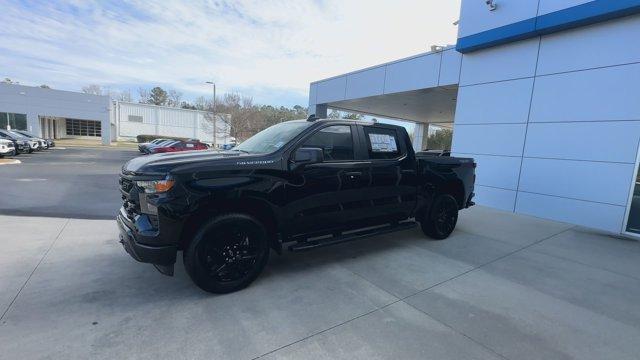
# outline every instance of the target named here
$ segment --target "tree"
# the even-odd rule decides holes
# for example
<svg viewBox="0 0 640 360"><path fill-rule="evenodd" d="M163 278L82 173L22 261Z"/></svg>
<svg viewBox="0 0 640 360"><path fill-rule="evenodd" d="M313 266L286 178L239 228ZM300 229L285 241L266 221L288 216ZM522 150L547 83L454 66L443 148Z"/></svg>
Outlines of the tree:
<svg viewBox="0 0 640 360"><path fill-rule="evenodd" d="M9 78L5 78L1 83L10 84L19 84L19 82L15 81L13 81Z"/></svg>
<svg viewBox="0 0 640 360"><path fill-rule="evenodd" d="M132 101L131 96L131 94L129 90L125 91L114 91L110 92L110 96L112 100L114 100L126 102L130 102Z"/></svg>
<svg viewBox="0 0 640 360"><path fill-rule="evenodd" d="M51 87L45 84L43 84L39 86L40 88L47 89L51 89Z"/></svg>
<svg viewBox="0 0 640 360"><path fill-rule="evenodd" d="M149 103L156 105L166 105L168 100L168 96L167 92L160 87L154 87L150 92L148 102Z"/></svg>
<svg viewBox="0 0 640 360"><path fill-rule="evenodd" d="M169 106L176 107L180 107L181 105L182 93L172 89L168 91L168 98L167 105Z"/></svg>
<svg viewBox="0 0 640 360"><path fill-rule="evenodd" d="M342 117L345 119L358 120L362 120L364 117L364 115L356 113L348 113Z"/></svg>
<svg viewBox="0 0 640 360"><path fill-rule="evenodd" d="M338 110L332 109L330 113L329 113L327 117L330 119L339 119L341 116L340 112Z"/></svg>
<svg viewBox="0 0 640 360"><path fill-rule="evenodd" d="M182 101L180 105L180 108L184 109L197 110L199 109L194 105L186 101Z"/></svg>
<svg viewBox="0 0 640 360"><path fill-rule="evenodd" d="M306 119L308 110L305 106L296 105L291 108L283 106L277 107L270 105L260 105L254 104L252 98L238 93L228 93L219 98L215 98L216 130L217 134L229 132L230 136L242 141L248 138L270 126L282 122L297 119ZM212 104L214 100L209 97L199 97L192 103L184 101L181 102L181 107L184 108L201 110L209 112L205 117L202 127L204 131L212 135L213 131Z"/></svg>
<svg viewBox="0 0 640 360"><path fill-rule="evenodd" d="M86 94L98 95L102 95L105 93L104 92L101 86L96 84L91 84L81 88L81 91Z"/></svg>
<svg viewBox="0 0 640 360"><path fill-rule="evenodd" d="M453 131L450 129L442 128L430 134L427 139L427 148L431 150L450 150L451 148L452 139Z"/></svg>
<svg viewBox="0 0 640 360"><path fill-rule="evenodd" d="M344 112L334 109L333 108L327 117L330 119L345 119L358 120L362 120L364 117L364 115L357 113Z"/></svg>
<svg viewBox="0 0 640 360"><path fill-rule="evenodd" d="M148 90L144 88L140 87L139 89L138 87L138 103L149 103L150 101L150 95Z"/></svg>

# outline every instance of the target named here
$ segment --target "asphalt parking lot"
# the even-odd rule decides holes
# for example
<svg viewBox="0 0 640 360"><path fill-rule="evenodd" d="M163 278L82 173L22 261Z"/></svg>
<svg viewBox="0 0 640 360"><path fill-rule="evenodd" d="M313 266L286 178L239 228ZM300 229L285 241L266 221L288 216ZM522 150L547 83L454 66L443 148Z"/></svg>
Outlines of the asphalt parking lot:
<svg viewBox="0 0 640 360"><path fill-rule="evenodd" d="M417 229L380 236L308 252L273 256L264 274L248 288L240 292L217 296L202 292L191 283L179 262L175 277L162 276L151 266L134 262L118 244L115 221L56 214L53 208L44 213L49 217L0 215L3 249L0 260L0 359L90 358L333 359L638 359L640 344L640 243L560 223L478 207L463 211L457 229L447 241L429 241ZM68 198L72 188L93 189L110 186L118 196L115 180L120 162L136 153L113 153L109 150L74 150L77 159L54 169L59 182L68 171L83 174L83 181L65 187ZM21 170L11 169L25 178L37 176L24 159ZM10 190L25 192L20 186L31 186L33 182L19 182ZM79 202L93 203L90 191ZM113 209L99 208L107 214L116 211L119 197ZM10 166L0 168L3 177ZM94 162L80 166L72 162Z"/></svg>
<svg viewBox="0 0 640 360"><path fill-rule="evenodd" d="M123 162L141 154L132 149L76 148L66 147L19 155L13 159L20 160L21 164L4 165L0 166L0 184L2 184L2 198L0 202L0 214L30 216L50 216L95 219L113 219L122 202L118 190L118 175Z"/></svg>

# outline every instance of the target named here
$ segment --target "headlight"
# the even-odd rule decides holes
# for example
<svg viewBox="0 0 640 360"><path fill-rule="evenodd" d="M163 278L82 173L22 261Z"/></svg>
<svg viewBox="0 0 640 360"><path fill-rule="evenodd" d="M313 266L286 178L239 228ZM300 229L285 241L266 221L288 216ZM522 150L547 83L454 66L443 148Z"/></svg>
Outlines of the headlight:
<svg viewBox="0 0 640 360"><path fill-rule="evenodd" d="M165 179L163 180L137 181L136 182L136 186L143 188L145 193L163 193L168 191L172 188L175 183L174 179Z"/></svg>

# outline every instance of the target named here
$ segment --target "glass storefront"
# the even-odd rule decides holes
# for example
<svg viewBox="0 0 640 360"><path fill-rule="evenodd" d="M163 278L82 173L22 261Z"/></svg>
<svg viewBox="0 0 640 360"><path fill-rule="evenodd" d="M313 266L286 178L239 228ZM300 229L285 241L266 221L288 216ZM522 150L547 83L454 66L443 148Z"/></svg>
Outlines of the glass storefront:
<svg viewBox="0 0 640 360"><path fill-rule="evenodd" d="M638 234L640 234L640 176L637 176L635 180L634 189L632 196L629 212L629 217L628 219L626 231Z"/></svg>
<svg viewBox="0 0 640 360"><path fill-rule="evenodd" d="M27 121L26 114L22 114L8 113L0 112L0 128L3 129L24 130L27 131Z"/></svg>
<svg viewBox="0 0 640 360"><path fill-rule="evenodd" d="M82 136L101 137L101 122L99 121L84 120L72 119L66 119L66 135L73 136Z"/></svg>

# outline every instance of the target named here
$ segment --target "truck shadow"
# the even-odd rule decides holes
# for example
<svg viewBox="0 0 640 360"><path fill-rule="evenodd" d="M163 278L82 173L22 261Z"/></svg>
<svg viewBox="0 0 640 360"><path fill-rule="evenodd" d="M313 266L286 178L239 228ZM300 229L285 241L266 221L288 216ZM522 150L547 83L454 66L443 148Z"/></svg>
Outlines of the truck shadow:
<svg viewBox="0 0 640 360"><path fill-rule="evenodd" d="M164 276L149 264L141 264L130 258L123 250L118 248L117 250L76 259L72 271L66 273L66 280L50 279L54 282L64 282L64 295L59 299L61 304L69 301L112 307L121 303L129 309L139 306L148 306L150 302L169 303L200 300L228 295L215 295L204 292L195 286L184 270L181 253L179 253L173 277ZM293 253L285 250L281 256L272 251L269 263L261 276L246 289L238 292L234 296L243 296L258 292L278 291L292 284L314 283L322 280L321 277L336 273L336 268L347 269L352 262L363 260L373 257L383 257L395 251L411 251L421 243L430 241L417 228L396 233L376 236L305 252Z"/></svg>

